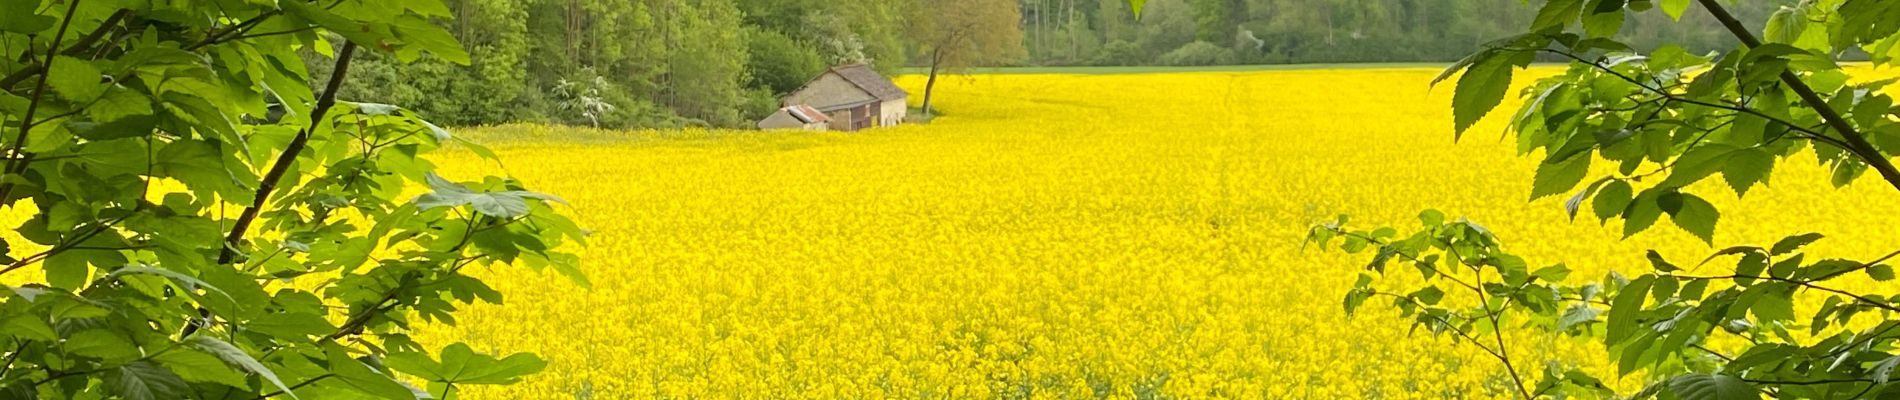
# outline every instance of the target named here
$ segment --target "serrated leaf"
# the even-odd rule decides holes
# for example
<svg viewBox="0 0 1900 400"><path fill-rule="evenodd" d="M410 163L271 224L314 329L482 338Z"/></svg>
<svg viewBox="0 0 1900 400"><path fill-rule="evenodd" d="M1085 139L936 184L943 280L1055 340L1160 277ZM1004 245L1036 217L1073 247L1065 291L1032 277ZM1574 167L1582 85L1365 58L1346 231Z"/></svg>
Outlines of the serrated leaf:
<svg viewBox="0 0 1900 400"><path fill-rule="evenodd" d="M101 96L109 86L101 83L103 76L99 70L86 61L66 56L56 56L54 67L47 73L47 85L52 87L61 97L74 102L87 102Z"/></svg>
<svg viewBox="0 0 1900 400"><path fill-rule="evenodd" d="M1494 55L1478 61L1468 68L1456 84L1453 101L1453 109L1456 135L1460 136L1501 103L1512 81L1513 67L1508 57Z"/></svg>
<svg viewBox="0 0 1900 400"><path fill-rule="evenodd" d="M1599 189L1592 201L1592 206L1595 214L1599 219L1600 223L1617 216L1621 215L1632 199L1633 190L1630 184L1621 180L1612 180Z"/></svg>
<svg viewBox="0 0 1900 400"><path fill-rule="evenodd" d="M1892 266L1885 264L1879 264L1868 267L1866 271L1872 279L1883 282L1895 279L1895 271Z"/></svg>
<svg viewBox="0 0 1900 400"><path fill-rule="evenodd" d="M206 352L217 357L225 362L264 379L293 399L298 398L277 376L274 372L243 350L231 344L207 335L195 335L182 342L186 345Z"/></svg>
<svg viewBox="0 0 1900 400"><path fill-rule="evenodd" d="M1700 374L1689 374L1670 379L1667 388L1681 400L1720 400L1759 399L1760 395L1752 385L1740 379L1724 375Z"/></svg>
<svg viewBox="0 0 1900 400"><path fill-rule="evenodd" d="M247 387L245 376L236 370L229 364L212 355L192 349L174 349L154 356L152 360L164 366L189 382L215 383L235 387Z"/></svg>
<svg viewBox="0 0 1900 400"><path fill-rule="evenodd" d="M1784 238L1776 242L1770 249L1771 255L1781 255L1790 253L1825 237L1822 233L1805 233Z"/></svg>
<svg viewBox="0 0 1900 400"><path fill-rule="evenodd" d="M1601 314L1601 310L1591 307L1586 304L1579 303L1574 305L1565 312L1562 317L1558 320L1557 327L1558 331L1566 331L1577 325L1595 320L1597 316Z"/></svg>
<svg viewBox="0 0 1900 400"><path fill-rule="evenodd" d="M1660 7L1664 13L1673 19L1680 21L1682 17L1690 6L1691 0L1660 0Z"/></svg>
<svg viewBox="0 0 1900 400"><path fill-rule="evenodd" d="M1725 180L1734 191L1740 196L1745 195L1750 188L1757 183L1765 183L1774 167L1775 159L1773 155L1764 150L1756 148L1749 148L1735 151L1731 153L1722 167L1722 172Z"/></svg>
<svg viewBox="0 0 1900 400"><path fill-rule="evenodd" d="M1613 344L1620 343L1635 331L1636 320L1648 295L1651 284L1656 278L1652 276L1643 276L1631 281L1612 299L1606 330L1606 343Z"/></svg>
<svg viewBox="0 0 1900 400"><path fill-rule="evenodd" d="M1575 187L1587 175L1591 161L1595 157L1586 155L1572 157L1556 163L1541 163L1534 176L1531 199L1535 200L1547 196L1565 193Z"/></svg>
<svg viewBox="0 0 1900 400"><path fill-rule="evenodd" d="M425 354L418 352L392 354L384 362L389 368L435 382L458 384L510 384L518 381L524 376L536 373L545 368L546 363L537 356L527 353L519 353L500 359L484 354L475 353L469 346L463 343L448 345L442 350L438 361L432 360Z"/></svg>
<svg viewBox="0 0 1900 400"><path fill-rule="evenodd" d="M140 351L126 338L102 329L89 329L67 336L63 341L63 348L68 353L111 361L122 361L134 359L140 355Z"/></svg>
<svg viewBox="0 0 1900 400"><path fill-rule="evenodd" d="M1719 211L1709 202L1691 194L1680 193L1681 205L1669 213L1673 222L1682 229L1701 239L1706 243L1713 244L1713 236L1719 217Z"/></svg>
<svg viewBox="0 0 1900 400"><path fill-rule="evenodd" d="M1624 220L1623 234L1625 238L1632 236L1647 229L1659 219L1664 210L1658 205L1657 198L1661 195L1653 191L1645 191L1644 193L1631 200L1622 213Z"/></svg>
<svg viewBox="0 0 1900 400"><path fill-rule="evenodd" d="M185 381L169 370L147 361L136 361L106 371L103 379L112 392L125 399L132 400L165 400L186 398L189 388Z"/></svg>
<svg viewBox="0 0 1900 400"><path fill-rule="evenodd" d="M350 356L344 348L332 341L324 344L325 357L329 365L329 371L347 386L362 393L385 399L412 399L417 398L411 390L386 373L377 370Z"/></svg>

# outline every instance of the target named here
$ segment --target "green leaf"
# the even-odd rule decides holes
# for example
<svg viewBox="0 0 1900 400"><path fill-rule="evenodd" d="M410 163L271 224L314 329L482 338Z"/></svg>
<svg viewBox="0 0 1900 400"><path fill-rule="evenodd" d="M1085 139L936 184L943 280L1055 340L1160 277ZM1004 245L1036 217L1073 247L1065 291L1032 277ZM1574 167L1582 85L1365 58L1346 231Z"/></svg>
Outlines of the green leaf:
<svg viewBox="0 0 1900 400"><path fill-rule="evenodd" d="M1792 321L1795 317L1793 306L1793 286L1778 282L1771 282L1751 287L1744 292L1745 296L1751 295L1747 292L1761 292L1752 296L1753 301L1749 309L1759 323L1763 323L1775 321Z"/></svg>
<svg viewBox="0 0 1900 400"><path fill-rule="evenodd" d="M9 10L5 13L0 13L0 31L12 32L26 34L33 34L52 28L57 21L54 17L39 15L30 11L40 8L40 0L0 0L0 9Z"/></svg>
<svg viewBox="0 0 1900 400"><path fill-rule="evenodd" d="M213 383L242 388L248 386L245 376L220 359L204 352L190 349L174 349L154 356L152 360L166 367L188 382Z"/></svg>
<svg viewBox="0 0 1900 400"><path fill-rule="evenodd" d="M64 98L74 102L86 102L97 98L103 94L109 86L101 83L103 75L98 69L86 61L66 56L57 56L54 62L54 67L47 73L47 84Z"/></svg>
<svg viewBox="0 0 1900 400"><path fill-rule="evenodd" d="M1130 6L1132 12L1137 19L1141 17L1144 6L1147 0L1129 0L1128 2Z"/></svg>
<svg viewBox="0 0 1900 400"><path fill-rule="evenodd" d="M103 378L109 389L120 397L130 400L164 400L186 398L189 388L185 381L169 370L147 361L136 361L106 371Z"/></svg>
<svg viewBox="0 0 1900 400"><path fill-rule="evenodd" d="M1771 15L1767 24L1763 31L1763 39L1769 42L1787 44L1792 44L1799 40L1808 24L1808 17L1805 7L1796 7L1784 6Z"/></svg>
<svg viewBox="0 0 1900 400"><path fill-rule="evenodd" d="M1592 206L1595 214L1599 219L1600 223L1622 214L1632 199L1633 190L1630 184L1621 180L1611 180L1599 189L1592 201Z"/></svg>
<svg viewBox="0 0 1900 400"><path fill-rule="evenodd" d="M1765 183L1774 167L1775 159L1773 155L1764 150L1757 148L1746 148L1732 152L1722 167L1723 176L1732 189L1740 196L1745 195L1750 188L1757 183Z"/></svg>
<svg viewBox="0 0 1900 400"><path fill-rule="evenodd" d="M421 196L416 199L417 206L424 210L440 207L457 207L465 205L472 206L478 213L499 218L513 218L528 214L530 209L525 200L531 198L560 202L558 198L536 193L517 191L493 192L476 192L464 186L447 180L430 173L426 179L433 192Z"/></svg>
<svg viewBox="0 0 1900 400"><path fill-rule="evenodd" d="M1679 271L1680 268L1669 262L1657 251L1652 249L1647 251L1646 258L1651 264L1654 269L1661 272L1670 272Z"/></svg>
<svg viewBox="0 0 1900 400"><path fill-rule="evenodd" d="M1580 17L1585 2L1581 0L1550 0L1541 7L1533 21L1531 31L1540 32L1556 31L1561 30Z"/></svg>
<svg viewBox="0 0 1900 400"><path fill-rule="evenodd" d="M1446 293L1434 286L1428 286L1418 290L1410 295L1421 303L1428 305L1437 305L1443 298Z"/></svg>
<svg viewBox="0 0 1900 400"><path fill-rule="evenodd" d="M1761 273L1768 268L1770 259L1759 253L1750 253L1745 255L1738 262L1735 269L1735 275L1752 277L1761 276ZM1738 277L1734 280L1739 284L1744 286L1753 284L1755 278L1748 278Z"/></svg>
<svg viewBox="0 0 1900 400"><path fill-rule="evenodd" d="M1605 336L1606 342L1613 345L1632 335L1635 330L1636 319L1639 315L1655 277L1646 275L1633 280L1620 290L1617 295L1611 302Z"/></svg>
<svg viewBox="0 0 1900 400"><path fill-rule="evenodd" d="M443 28L423 17L411 15L405 15L397 20L394 24L401 40L406 42L396 50L398 60L406 63L414 61L424 50L438 58L460 65L469 65L471 61L469 53L458 43L453 35Z"/></svg>
<svg viewBox="0 0 1900 400"><path fill-rule="evenodd" d="M441 351L440 362L430 360L426 354L415 352L391 354L384 362L392 369L436 382L456 384L511 384L519 381L523 376L536 373L545 368L546 363L535 355L527 353L518 353L499 360L488 355L476 353L465 343L456 343L446 347Z"/></svg>
<svg viewBox="0 0 1900 400"><path fill-rule="evenodd" d="M92 116L93 122L103 124L137 116L151 116L154 111L149 97L118 85L109 90L95 103L86 110ZM111 135L123 135L119 137L141 136L150 131L140 132L134 128L127 131L112 132ZM113 137L103 137L108 140Z"/></svg>
<svg viewBox="0 0 1900 400"><path fill-rule="evenodd" d="M1713 234L1719 218L1719 213L1714 206L1705 200L1691 194L1679 193L1678 195L1681 201L1680 206L1672 211L1668 211L1673 221L1677 226L1701 239L1706 243L1713 244Z"/></svg>
<svg viewBox="0 0 1900 400"><path fill-rule="evenodd" d="M1868 267L1866 271L1872 279L1883 282L1895 279L1895 271L1892 266L1885 264L1879 264Z"/></svg>
<svg viewBox="0 0 1900 400"><path fill-rule="evenodd" d="M90 329L65 337L63 345L67 353L96 358L111 361L128 361L139 357L141 352L126 338L102 329Z"/></svg>
<svg viewBox="0 0 1900 400"><path fill-rule="evenodd" d="M1453 101L1453 110L1456 130L1455 134L1459 137L1501 103L1512 81L1513 67L1508 57L1494 55L1475 62L1460 78L1455 89Z"/></svg>
<svg viewBox="0 0 1900 400"><path fill-rule="evenodd" d="M376 370L357 359L350 357L347 350L332 341L324 344L325 356L329 366L329 371L346 385L362 393L386 399L416 399L415 394L408 388L387 374Z"/></svg>
<svg viewBox="0 0 1900 400"><path fill-rule="evenodd" d="M1753 386L1745 381L1731 376L1698 373L1679 376L1669 380L1667 386L1668 390L1673 393L1681 400L1735 400L1746 399L1753 400L1762 398Z"/></svg>
<svg viewBox="0 0 1900 400"><path fill-rule="evenodd" d="M1682 17L1690 6L1691 0L1659 0L1661 8L1665 14L1678 21L1680 21Z"/></svg>
<svg viewBox="0 0 1900 400"><path fill-rule="evenodd" d="M1582 303L1578 303L1571 306L1558 320L1557 327L1558 331L1566 331L1580 324L1593 321L1601 314L1601 310L1594 308Z"/></svg>
<svg viewBox="0 0 1900 400"><path fill-rule="evenodd" d="M1704 144L1690 149L1676 160L1670 174L1658 185L1669 187L1683 187L1697 182L1717 172L1722 171L1730 156L1736 151L1735 147L1722 144Z"/></svg>
<svg viewBox="0 0 1900 400"><path fill-rule="evenodd" d="M1651 227L1660 217L1663 212L1656 199L1664 194L1652 188L1639 195L1628 204L1622 214L1625 221L1623 230L1625 239Z"/></svg>
<svg viewBox="0 0 1900 400"><path fill-rule="evenodd" d="M56 288L71 290L77 290L87 282L90 276L90 269L86 255L92 252L74 251L57 252L46 258L43 267L48 284Z"/></svg>
<svg viewBox="0 0 1900 400"><path fill-rule="evenodd" d="M186 345L209 353L228 363L252 374L260 377L269 382L287 395L294 399L298 397L277 377L274 372L243 350L231 344L207 335L195 335L182 342Z"/></svg>
<svg viewBox="0 0 1900 400"><path fill-rule="evenodd" d="M1790 253L1825 237L1822 233L1805 233L1787 237L1780 240L1771 247L1770 251L1772 255L1782 255Z"/></svg>
<svg viewBox="0 0 1900 400"><path fill-rule="evenodd" d="M6 319L0 326L8 334L19 338L43 341L53 341L58 339L58 335L54 331L50 324L42 317L29 314L22 314Z"/></svg>
<svg viewBox="0 0 1900 400"><path fill-rule="evenodd" d="M1554 163L1541 163L1535 173L1532 190L1531 200L1567 192L1576 186L1587 175L1591 161L1595 157L1585 154Z"/></svg>

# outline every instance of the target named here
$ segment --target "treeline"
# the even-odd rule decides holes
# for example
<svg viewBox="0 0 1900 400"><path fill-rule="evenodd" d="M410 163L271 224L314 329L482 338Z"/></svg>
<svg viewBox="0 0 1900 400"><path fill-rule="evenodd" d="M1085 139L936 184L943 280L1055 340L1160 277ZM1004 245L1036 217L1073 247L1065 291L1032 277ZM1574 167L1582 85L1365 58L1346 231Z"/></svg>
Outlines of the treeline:
<svg viewBox="0 0 1900 400"><path fill-rule="evenodd" d="M1028 65L1206 65L1369 62L1434 62L1456 60L1486 42L1523 31L1538 9L1522 0L1149 0L1141 20L1131 17L1126 0L1021 0ZM1628 43L1643 49L1670 42L1697 50L1728 48L1735 42L1714 19L1695 9L1680 24L1655 11L1627 19L1623 30ZM1789 0L1735 2L1729 10L1746 21L1760 21Z"/></svg>
<svg viewBox="0 0 1900 400"><path fill-rule="evenodd" d="M890 74L905 66L927 65L932 32L920 28L940 25L946 0L448 0L455 18L441 21L472 55L468 66L427 58L415 64L400 64L376 55L360 55L344 98L404 105L445 124L474 125L524 121L612 127L744 126L777 108L777 98L832 65L864 61ZM1128 11L1127 0L1003 0L1021 6L1011 12L965 14L1020 20L1023 51L985 51L1009 55L1003 65L1083 66L1200 65L1363 62L1437 62L1458 59L1485 42L1522 30L1536 10L1518 0L1149 0L1141 20ZM1731 41L1711 18L1695 11L1680 24L1654 12L1631 18L1623 30L1633 44L1680 43L1696 49L1725 48ZM1733 10L1746 20L1761 20L1786 0L1736 3ZM305 52L314 77L324 77L330 62L313 52Z"/></svg>
<svg viewBox="0 0 1900 400"><path fill-rule="evenodd" d="M892 72L907 61L903 24L906 0L449 0L455 18L443 22L471 54L471 65L463 66L432 58L406 65L375 55L360 55L351 72L353 78L340 93L344 98L404 105L444 124L472 125L527 121L610 127L743 126L777 107L776 97L835 64L864 62ZM314 77L326 77L329 61L310 51L307 63Z"/></svg>

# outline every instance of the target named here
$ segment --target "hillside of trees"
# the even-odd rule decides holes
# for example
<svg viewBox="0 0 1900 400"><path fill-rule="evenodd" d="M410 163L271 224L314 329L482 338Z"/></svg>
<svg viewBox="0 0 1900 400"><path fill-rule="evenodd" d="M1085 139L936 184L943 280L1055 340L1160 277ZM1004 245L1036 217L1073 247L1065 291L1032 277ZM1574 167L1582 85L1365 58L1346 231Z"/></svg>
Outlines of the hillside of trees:
<svg viewBox="0 0 1900 400"><path fill-rule="evenodd" d="M442 123L461 125L536 122L609 127L743 127L777 107L777 98L833 64L863 62L889 73L928 62L913 35L911 19L926 18L922 0L450 0L455 18L441 21L472 55L468 66L429 58L407 65L375 55L361 56L341 96L348 99L406 105ZM1367 62L1437 62L1458 59L1482 43L1520 30L1536 10L1515 0L1150 0L1141 20L1129 13L1126 0L1019 0L1019 11L993 14L1021 20L1023 48L1000 65L1072 66L1203 65ZM1666 42L1705 48L1727 46L1714 21L1693 18L1674 25L1649 14L1628 21L1624 30L1637 46ZM1772 2L1742 2L1735 6L1744 19L1759 20L1779 6ZM313 76L324 76L330 62L315 52L305 52Z"/></svg>

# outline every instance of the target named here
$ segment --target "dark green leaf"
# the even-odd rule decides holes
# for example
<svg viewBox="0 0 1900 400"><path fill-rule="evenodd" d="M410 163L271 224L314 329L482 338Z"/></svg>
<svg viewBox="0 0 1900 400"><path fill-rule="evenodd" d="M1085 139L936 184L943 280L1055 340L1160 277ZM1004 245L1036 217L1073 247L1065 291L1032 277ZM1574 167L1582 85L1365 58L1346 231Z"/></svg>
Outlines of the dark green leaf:
<svg viewBox="0 0 1900 400"><path fill-rule="evenodd" d="M1713 243L1713 234L1720 214L1712 204L1694 195L1684 193L1680 195L1681 203L1679 207L1669 212L1673 221L1677 226L1701 239L1706 243Z"/></svg>
<svg viewBox="0 0 1900 400"><path fill-rule="evenodd" d="M194 335L184 341L184 344L215 356L228 363L260 377L293 398L297 398L291 391L277 376L273 371L243 350L231 344L207 335Z"/></svg>
<svg viewBox="0 0 1900 400"><path fill-rule="evenodd" d="M124 362L140 357L140 351L125 337L103 329L89 329L69 336L64 339L64 348L67 353L90 357L104 360Z"/></svg>
<svg viewBox="0 0 1900 400"><path fill-rule="evenodd" d="M1895 271L1892 266L1885 264L1877 264L1867 268L1867 272L1873 280L1884 282L1895 279Z"/></svg>
<svg viewBox="0 0 1900 400"><path fill-rule="evenodd" d="M86 61L66 56L58 56L55 60L55 67L47 73L47 84L63 97L74 102L88 102L102 95L109 86L102 84L102 73Z"/></svg>
<svg viewBox="0 0 1900 400"><path fill-rule="evenodd" d="M57 20L54 17L39 15L31 11L40 8L40 0L0 0L0 9L9 10L5 13L0 13L0 31L12 32L26 34L34 34L53 27Z"/></svg>
<svg viewBox="0 0 1900 400"><path fill-rule="evenodd" d="M1765 183L1774 167L1775 159L1773 155L1759 148L1745 148L1731 153L1722 168L1725 180L1738 195L1745 195L1750 188L1758 182Z"/></svg>
<svg viewBox="0 0 1900 400"><path fill-rule="evenodd" d="M1633 190L1630 184L1621 180L1612 180L1599 189L1592 201L1593 210L1601 222L1606 221L1610 218L1621 215L1632 199Z"/></svg>
<svg viewBox="0 0 1900 400"><path fill-rule="evenodd" d="M1619 291L1617 295L1611 302L1606 331L1606 342L1612 344L1620 343L1634 333L1636 326L1636 321L1648 296L1649 289L1656 278L1652 276L1643 276L1631 281Z"/></svg>
<svg viewBox="0 0 1900 400"><path fill-rule="evenodd" d="M1772 255L1784 255L1795 251L1805 246L1825 237L1825 236L1819 233L1805 233L1784 238L1780 240L1772 246L1770 251Z"/></svg>
<svg viewBox="0 0 1900 400"><path fill-rule="evenodd" d="M1669 262L1658 252L1652 249L1647 251L1646 258L1651 264L1654 269L1661 272L1670 272L1679 271L1680 268Z"/></svg>
<svg viewBox="0 0 1900 400"><path fill-rule="evenodd" d="M1739 400L1746 399L1751 400L1760 399L1761 396L1752 385L1740 379L1724 375L1700 374L1689 374L1670 379L1667 386L1670 392L1674 393L1680 400Z"/></svg>
<svg viewBox="0 0 1900 400"><path fill-rule="evenodd" d="M189 387L179 376L155 364L145 361L137 361L106 371L103 379L114 394L129 400L164 400L186 398Z"/></svg>
<svg viewBox="0 0 1900 400"><path fill-rule="evenodd" d="M187 382L196 382L215 383L235 387L247 387L246 378L229 364L212 355L192 349L174 349L154 356L152 360L175 372Z"/></svg>

